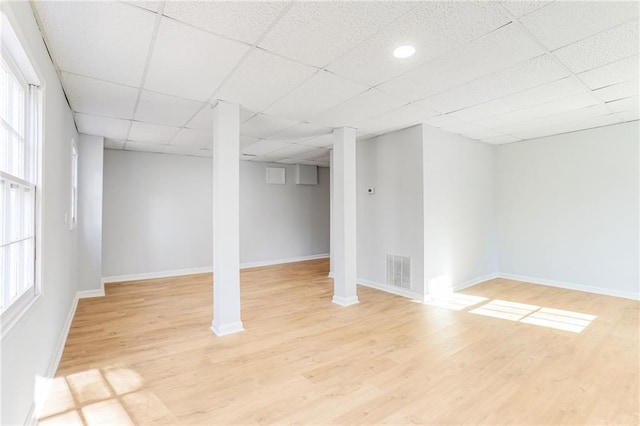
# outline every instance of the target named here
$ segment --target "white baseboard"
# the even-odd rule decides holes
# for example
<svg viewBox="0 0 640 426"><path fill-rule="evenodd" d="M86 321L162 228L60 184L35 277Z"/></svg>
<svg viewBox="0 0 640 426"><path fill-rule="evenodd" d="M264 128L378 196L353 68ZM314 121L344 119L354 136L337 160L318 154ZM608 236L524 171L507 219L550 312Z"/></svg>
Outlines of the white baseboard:
<svg viewBox="0 0 640 426"><path fill-rule="evenodd" d="M228 335L233 334L244 331L243 324L241 321L238 321L233 323L218 325L213 320L211 330L219 337Z"/></svg>
<svg viewBox="0 0 640 426"><path fill-rule="evenodd" d="M413 292L409 290L395 287L380 283L379 283L364 279L357 279L358 284L367 287L387 292L393 294L420 301L424 301L424 295L417 293Z"/></svg>
<svg viewBox="0 0 640 426"><path fill-rule="evenodd" d="M357 296L345 297L347 298L334 295L332 299L332 302L343 307L346 307L354 305L359 303L358 297Z"/></svg>
<svg viewBox="0 0 640 426"><path fill-rule="evenodd" d="M312 255L299 257L279 259L273 260L253 262L245 262L240 264L240 268L243 269L258 267L275 265L282 264L299 262L311 260L330 258L328 253L324 253L322 254Z"/></svg>
<svg viewBox="0 0 640 426"><path fill-rule="evenodd" d="M532 277L500 272L494 275L499 278L502 278L534 284L543 285L560 288L604 295L625 298L635 300L640 300L640 293L619 290L601 287L590 286L578 284Z"/></svg>
<svg viewBox="0 0 640 426"><path fill-rule="evenodd" d="M164 278L196 274L210 273L214 270L212 266L174 270L146 273L112 276L102 277L102 284L111 283L142 280ZM299 262L311 260L328 258L329 254L314 255L265 261L240 263L240 268L245 269L264 266L268 266L289 263ZM95 296L85 296L88 297L97 297Z"/></svg>
<svg viewBox="0 0 640 426"><path fill-rule="evenodd" d="M94 297L92 296L81 296L81 293L90 293L94 291L87 292L77 292L75 295L64 323L57 344L44 374L34 390L34 400L25 423L27 425L35 425L48 398L51 385L54 378L63 354L69 332L76 312L79 299L83 297Z"/></svg>
<svg viewBox="0 0 640 426"><path fill-rule="evenodd" d="M489 280L494 279L500 277L495 273L491 273L473 279L453 286L453 291L459 291L476 285Z"/></svg>
<svg viewBox="0 0 640 426"><path fill-rule="evenodd" d="M78 299L90 298L99 297L105 296L105 292L103 287L102 289L94 290L90 290L78 291L77 294Z"/></svg>

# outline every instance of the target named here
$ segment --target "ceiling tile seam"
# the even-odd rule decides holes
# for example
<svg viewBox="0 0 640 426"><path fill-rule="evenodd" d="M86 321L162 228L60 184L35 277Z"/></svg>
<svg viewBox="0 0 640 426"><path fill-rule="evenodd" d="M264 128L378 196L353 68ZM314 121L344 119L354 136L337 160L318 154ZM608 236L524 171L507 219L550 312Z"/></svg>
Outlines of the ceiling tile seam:
<svg viewBox="0 0 640 426"><path fill-rule="evenodd" d="M418 4L411 8L406 12L402 14L395 19L391 21L386 25L383 26L360 42L356 44L342 54L332 60L323 66L322 69L325 69L343 57L366 43L374 37L385 31L393 25L394 25L399 21L423 6L422 2L417 2Z"/></svg>
<svg viewBox="0 0 640 426"><path fill-rule="evenodd" d="M604 64L593 67L577 73L576 74L577 77L580 78L580 75L606 66L632 58L637 56L640 57L640 51L639 53L635 53L609 62L604 63ZM596 89L589 89L592 90L597 90L608 86L602 86L604 87L599 87ZM618 83L613 83L616 84Z"/></svg>
<svg viewBox="0 0 640 426"><path fill-rule="evenodd" d="M153 31L146 58L140 83L132 115L135 120L140 101L143 93L148 71L156 42L162 17L162 13L166 4L162 2L157 12ZM130 122L129 128L127 132L127 139L122 149L126 149L128 139L132 128L133 122Z"/></svg>
<svg viewBox="0 0 640 426"><path fill-rule="evenodd" d="M520 19L531 14L535 12L537 12L551 5L555 2L555 0L551 0L549 3L541 5L541 6L534 9L528 12L527 12L521 16L520 15ZM511 1L502 1L500 2L501 4L513 2L513 0L509 0Z"/></svg>
<svg viewBox="0 0 640 426"><path fill-rule="evenodd" d="M511 16L514 22L524 33L528 37L541 48L559 65L567 72L570 74L568 75L585 88L588 93L600 104L606 107L611 113L615 113L607 105L594 94L590 87L581 79L559 58L551 51L526 28L526 26L520 22L517 18L515 18L503 4L499 5Z"/></svg>
<svg viewBox="0 0 640 426"><path fill-rule="evenodd" d="M162 16L164 18L172 21L181 25L183 25L199 32L201 32L223 39L227 41L231 41L237 43L239 43L245 46L254 46L254 44L248 43L244 41L223 35L194 25L173 17L163 13Z"/></svg>
<svg viewBox="0 0 640 426"><path fill-rule="evenodd" d="M186 128L189 123L199 114L205 109L214 105L216 100L216 96L219 92L233 75L254 51L258 48L257 44L262 41L267 34L293 6L293 2L289 2L291 3L286 7L283 10L274 20L269 26L247 51L234 67L231 70L228 75L224 78L205 103L199 108L195 112L191 117L189 117L181 127L181 129ZM250 119L257 115L257 112L249 118Z"/></svg>
<svg viewBox="0 0 640 426"><path fill-rule="evenodd" d="M30 9L34 17L41 37L48 55L54 67L59 83L67 104L70 110L74 111L69 100L66 88L64 86L62 78L62 72L56 60L52 54L49 45L48 39L46 35L42 21L39 14L32 1L30 1L29 4ZM74 126L77 132L80 133L74 118Z"/></svg>
<svg viewBox="0 0 640 426"><path fill-rule="evenodd" d="M634 21L640 21L640 17L636 16L620 23L606 28L597 32L593 33L581 38L561 46L548 51L553 52L583 41L589 38L599 35L603 33L617 28L628 24Z"/></svg>
<svg viewBox="0 0 640 426"><path fill-rule="evenodd" d="M138 89L140 87L122 83L95 77L63 69L60 69L61 72L67 74L74 76L92 80L94 81L112 84L128 88Z"/></svg>

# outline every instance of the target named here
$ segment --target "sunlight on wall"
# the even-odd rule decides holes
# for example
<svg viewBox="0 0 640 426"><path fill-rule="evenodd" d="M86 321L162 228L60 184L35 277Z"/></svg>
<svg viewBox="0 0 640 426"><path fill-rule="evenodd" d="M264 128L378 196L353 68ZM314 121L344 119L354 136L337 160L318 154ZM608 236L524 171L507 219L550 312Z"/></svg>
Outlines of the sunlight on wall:
<svg viewBox="0 0 640 426"><path fill-rule="evenodd" d="M430 297L434 300L439 300L444 299L449 297L453 292L450 276L448 274L445 274L432 278L428 280L428 288Z"/></svg>

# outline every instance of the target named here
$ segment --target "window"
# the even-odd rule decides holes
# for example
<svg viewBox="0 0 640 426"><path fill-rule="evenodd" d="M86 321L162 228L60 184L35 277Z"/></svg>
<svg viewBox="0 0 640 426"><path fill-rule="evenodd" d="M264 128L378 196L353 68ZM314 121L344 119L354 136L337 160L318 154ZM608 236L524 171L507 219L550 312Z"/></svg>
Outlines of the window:
<svg viewBox="0 0 640 426"><path fill-rule="evenodd" d="M40 135L40 92L35 74L5 15L1 14L3 30L2 39L2 55L0 71L0 311L2 315L2 326L6 325L6 319L14 317L37 295L36 274L36 225L38 180L37 159Z"/></svg>
<svg viewBox="0 0 640 426"><path fill-rule="evenodd" d="M71 196L70 217L70 229L73 229L77 227L78 199L78 153L76 144L75 139L72 139L71 146L71 188L70 192Z"/></svg>

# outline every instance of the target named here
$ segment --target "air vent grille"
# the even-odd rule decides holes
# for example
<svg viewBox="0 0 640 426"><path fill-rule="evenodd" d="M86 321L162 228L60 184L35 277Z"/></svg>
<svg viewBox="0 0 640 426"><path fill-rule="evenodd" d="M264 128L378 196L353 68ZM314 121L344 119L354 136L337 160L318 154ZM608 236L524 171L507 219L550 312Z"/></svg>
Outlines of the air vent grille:
<svg viewBox="0 0 640 426"><path fill-rule="evenodd" d="M405 289L410 289L411 284L410 269L410 257L391 254L386 254L386 284L392 286Z"/></svg>

